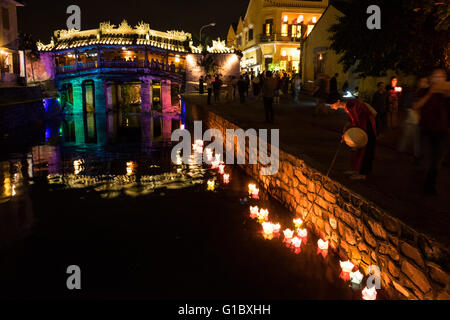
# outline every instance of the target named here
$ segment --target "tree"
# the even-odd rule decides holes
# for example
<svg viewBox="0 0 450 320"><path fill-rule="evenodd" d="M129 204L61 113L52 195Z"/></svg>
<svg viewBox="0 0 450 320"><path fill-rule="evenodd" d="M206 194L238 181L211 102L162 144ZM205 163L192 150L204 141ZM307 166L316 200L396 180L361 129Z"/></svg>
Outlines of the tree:
<svg viewBox="0 0 450 320"><path fill-rule="evenodd" d="M448 66L449 33L448 28L449 24L448 5L447 1L419 0L357 0L343 8L344 16L339 18L337 24L331 26L329 30L332 49L342 56L340 60L346 72L352 67L361 77L370 76L384 76L387 70L393 70L400 71L406 74L423 74L429 72L433 67ZM381 29L369 30L366 24L369 15L366 11L369 6L375 4L381 8Z"/></svg>

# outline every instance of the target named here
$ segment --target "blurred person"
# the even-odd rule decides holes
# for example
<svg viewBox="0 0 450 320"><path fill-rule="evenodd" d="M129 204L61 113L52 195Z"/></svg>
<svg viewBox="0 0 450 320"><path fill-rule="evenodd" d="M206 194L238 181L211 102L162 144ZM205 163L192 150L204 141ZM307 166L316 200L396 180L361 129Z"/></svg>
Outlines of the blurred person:
<svg viewBox="0 0 450 320"><path fill-rule="evenodd" d="M292 88L295 102L298 103L300 102L300 98L301 86L301 77L299 73L297 73L293 76L292 81Z"/></svg>
<svg viewBox="0 0 450 320"><path fill-rule="evenodd" d="M281 81L280 76L278 72L277 72L275 77L274 79L276 83L274 93L274 104L278 104L280 103L280 99Z"/></svg>
<svg viewBox="0 0 450 320"><path fill-rule="evenodd" d="M266 71L266 78L263 85L263 94L264 106L266 118L266 122L269 123L274 123L274 113L273 106L274 96L276 88L276 81L272 76L272 72L270 71Z"/></svg>
<svg viewBox="0 0 450 320"><path fill-rule="evenodd" d="M376 138L376 126L374 113L368 105L356 99L347 99L344 101L338 101L337 103L330 105L333 110L344 109L349 116L349 120L344 128L344 133L349 129L354 127L359 128L365 131L368 137L368 142L366 146L362 148L352 150L351 161L351 171L345 173L351 175L350 179L355 180L366 180L368 175L372 172L373 162L375 156Z"/></svg>
<svg viewBox="0 0 450 320"><path fill-rule="evenodd" d="M260 78L257 76L255 76L252 81L253 91L253 93L254 97L258 97L260 93Z"/></svg>
<svg viewBox="0 0 450 320"><path fill-rule="evenodd" d="M204 94L204 79L202 75L199 80L199 94L202 95Z"/></svg>
<svg viewBox="0 0 450 320"><path fill-rule="evenodd" d="M372 98L372 107L377 111L376 122L377 132L379 136L385 130L387 123L387 104L388 96L385 85L382 81L377 84L377 90L374 94Z"/></svg>
<svg viewBox="0 0 450 320"><path fill-rule="evenodd" d="M387 120L387 124L388 128L398 128L398 122L399 104L402 87L398 87L398 78L394 76L391 79L390 85L387 87L388 97L388 105Z"/></svg>
<svg viewBox="0 0 450 320"><path fill-rule="evenodd" d="M240 98L240 101L242 104L245 103L245 99L246 85L245 79L243 75L241 75L239 80L237 84L239 94Z"/></svg>
<svg viewBox="0 0 450 320"><path fill-rule="evenodd" d="M447 80L447 72L442 69L435 69L430 76L430 88L422 89L418 95L418 100L413 104L413 109L420 112L420 121L422 154L425 162L425 183L424 190L427 195L437 195L437 178L445 156L448 145L449 119L450 115L450 84Z"/></svg>
<svg viewBox="0 0 450 320"><path fill-rule="evenodd" d="M211 100L213 89L213 83L211 75L208 75L206 80L207 84L207 94L208 92L207 103L209 105L211 105Z"/></svg>
<svg viewBox="0 0 450 320"><path fill-rule="evenodd" d="M326 102L329 95L329 77L322 73L320 74L319 74L314 87L313 95L316 99L316 108L314 112L315 115L327 115L329 114L329 110L327 106L326 107Z"/></svg>
<svg viewBox="0 0 450 320"><path fill-rule="evenodd" d="M419 125L420 119L420 115L418 111L413 108L414 102L418 101L418 96L422 94L423 90L429 88L429 82L427 77L423 77L418 79L415 90L406 95L405 100L405 106L407 109L407 116L404 125L403 134L399 143L399 147L398 148L400 152L406 152L409 147L412 146L414 153L414 164L419 164L420 154L420 129Z"/></svg>
<svg viewBox="0 0 450 320"><path fill-rule="evenodd" d="M215 102L216 103L220 102L220 96L222 85L223 83L219 74L217 74L213 83L214 98Z"/></svg>
<svg viewBox="0 0 450 320"><path fill-rule="evenodd" d="M328 99L329 103L333 104L334 103L341 99L338 89L337 79L339 75L337 72L330 80L330 93Z"/></svg>

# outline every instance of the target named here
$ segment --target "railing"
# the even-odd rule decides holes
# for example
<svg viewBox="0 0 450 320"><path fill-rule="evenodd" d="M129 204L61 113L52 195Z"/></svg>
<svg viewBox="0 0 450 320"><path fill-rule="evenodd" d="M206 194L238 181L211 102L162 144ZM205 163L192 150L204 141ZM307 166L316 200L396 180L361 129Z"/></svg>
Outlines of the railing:
<svg viewBox="0 0 450 320"><path fill-rule="evenodd" d="M290 35L292 34L284 35L280 33L276 33L278 34L264 35L260 35L260 39L259 37L260 42L270 42L279 41L292 42L296 42L300 43L300 37L294 37Z"/></svg>
<svg viewBox="0 0 450 320"><path fill-rule="evenodd" d="M173 73L184 73L185 71L181 66L177 67L175 65L156 63L157 62L151 63L150 61L146 67L145 61L133 61L114 60L110 61L101 61L100 66L96 61L94 62L81 63L65 66L57 66L57 74L77 72L96 69L99 68L106 68L129 69L138 69L149 70L153 72L157 72L161 71Z"/></svg>

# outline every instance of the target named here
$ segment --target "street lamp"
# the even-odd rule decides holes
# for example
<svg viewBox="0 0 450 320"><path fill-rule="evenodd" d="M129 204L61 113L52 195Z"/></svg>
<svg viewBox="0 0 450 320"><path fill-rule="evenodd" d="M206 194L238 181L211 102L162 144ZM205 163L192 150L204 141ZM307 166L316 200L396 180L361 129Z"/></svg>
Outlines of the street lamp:
<svg viewBox="0 0 450 320"><path fill-rule="evenodd" d="M207 25L201 27L200 32L200 46L202 43L202 33L203 29L208 27L212 27L216 26L216 23L214 22L212 23L211 23Z"/></svg>

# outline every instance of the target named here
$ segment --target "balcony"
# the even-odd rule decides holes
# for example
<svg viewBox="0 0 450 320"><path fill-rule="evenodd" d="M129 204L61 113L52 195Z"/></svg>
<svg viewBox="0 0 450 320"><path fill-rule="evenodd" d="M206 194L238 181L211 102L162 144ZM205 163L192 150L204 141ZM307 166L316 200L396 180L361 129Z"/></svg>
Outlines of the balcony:
<svg viewBox="0 0 450 320"><path fill-rule="evenodd" d="M285 36L280 33L276 33L278 34L273 34L269 35L269 36L264 34L259 36L259 42L276 42L274 41L283 42L296 42L300 43L300 37L293 37L290 35Z"/></svg>
<svg viewBox="0 0 450 320"><path fill-rule="evenodd" d="M98 69L119 69L122 71L128 71L132 72L138 70L147 73L152 73L165 72L182 74L186 71L181 66L177 67L173 65L156 63L152 64L149 62L147 66L144 61L133 61L115 60L110 61L101 61L99 66L97 61L91 62L79 63L71 65L63 66L57 66L56 70L57 74L64 74L71 73L80 72Z"/></svg>

